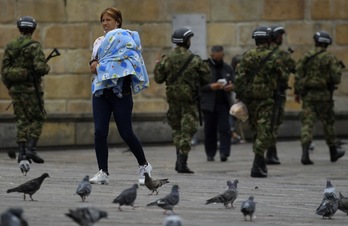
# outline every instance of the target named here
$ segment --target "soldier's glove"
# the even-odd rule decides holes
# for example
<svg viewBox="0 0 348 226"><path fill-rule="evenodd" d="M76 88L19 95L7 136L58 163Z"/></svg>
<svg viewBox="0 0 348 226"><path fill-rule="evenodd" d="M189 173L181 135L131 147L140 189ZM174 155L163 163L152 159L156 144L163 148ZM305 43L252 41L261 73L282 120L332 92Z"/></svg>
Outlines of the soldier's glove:
<svg viewBox="0 0 348 226"><path fill-rule="evenodd" d="M301 100L299 95L296 95L295 97L295 101L298 103L300 103L300 99Z"/></svg>

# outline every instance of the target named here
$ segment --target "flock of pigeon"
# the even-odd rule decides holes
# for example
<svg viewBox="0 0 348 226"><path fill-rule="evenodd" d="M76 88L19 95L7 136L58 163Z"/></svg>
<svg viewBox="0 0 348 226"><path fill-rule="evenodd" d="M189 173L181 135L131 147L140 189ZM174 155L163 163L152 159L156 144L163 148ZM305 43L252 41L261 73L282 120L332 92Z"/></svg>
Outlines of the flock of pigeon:
<svg viewBox="0 0 348 226"><path fill-rule="evenodd" d="M323 199L320 205L316 210L316 214L323 216L323 218L327 217L331 219L338 209L348 214L348 198L339 193L339 197L336 196L336 190L328 179L324 192ZM93 207L84 207L73 210L71 208L65 215L81 226L92 226L101 219L107 217L107 212ZM223 204L226 209L235 208L233 204L238 196L238 192L237 188L238 180L234 180L233 182L227 180L227 190L207 200L205 204L218 203ZM48 173L44 173L39 177L28 181L14 188L7 190L7 193L17 192L23 194L24 201L26 199L26 195L29 195L31 201L35 201L32 196L39 190L45 178L49 177ZM157 206L163 209L165 215L169 210L173 216L175 214L173 209L179 202L179 185L173 185L170 193L166 196L146 205L149 206ZM27 221L23 218L23 208L10 208L1 215L0 221L2 226L24 226L28 225ZM119 205L118 210L122 211L121 206L126 205L134 208L134 203L136 199L137 195L138 184L134 184L133 186L121 192L112 202ZM153 179L145 172L145 185L152 193L148 195L158 194L158 189L163 185L169 183L168 179ZM248 215L251 222L256 208L256 204L252 195L246 200L241 203L241 211L244 216L244 220L246 221ZM92 190L92 186L89 181L89 176L87 175L78 185L76 192L81 198L83 203L90 194ZM169 224L167 225L182 225L180 224ZM176 220L181 221L178 216Z"/></svg>

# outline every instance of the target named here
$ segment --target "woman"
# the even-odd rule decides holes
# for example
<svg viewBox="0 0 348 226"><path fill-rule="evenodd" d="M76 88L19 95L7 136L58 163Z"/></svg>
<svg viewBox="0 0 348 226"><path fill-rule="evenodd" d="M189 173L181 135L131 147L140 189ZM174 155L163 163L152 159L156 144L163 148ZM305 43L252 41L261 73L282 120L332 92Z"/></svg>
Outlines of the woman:
<svg viewBox="0 0 348 226"><path fill-rule="evenodd" d="M122 25L122 16L120 11L115 8L107 8L101 14L100 19L105 35L96 39L93 46L92 60L90 62L90 71L95 75L92 86L93 100L93 112L95 131L95 149L99 171L89 182L96 184L109 184L108 174L108 151L107 138L108 134L110 117L112 113L120 135L136 158L139 166L139 183L144 185L144 172L150 173L152 167L147 161L141 144L133 132L131 119L133 105L132 92L137 93L149 86L149 81L145 66L140 52L141 48L139 36L137 32L121 29ZM120 91L122 95L118 95Z"/></svg>

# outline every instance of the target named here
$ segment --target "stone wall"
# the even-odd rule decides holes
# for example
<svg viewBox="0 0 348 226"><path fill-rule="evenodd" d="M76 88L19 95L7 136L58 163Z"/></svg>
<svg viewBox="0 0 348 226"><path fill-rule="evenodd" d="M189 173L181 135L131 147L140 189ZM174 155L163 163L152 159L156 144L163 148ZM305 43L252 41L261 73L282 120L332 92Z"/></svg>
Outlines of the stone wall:
<svg viewBox="0 0 348 226"><path fill-rule="evenodd" d="M32 15L38 22L38 27L34 34L34 38L42 42L47 55L54 47L59 48L62 55L50 61L51 73L44 78L45 104L48 114L91 114L91 99L90 86L92 77L89 72L88 63L93 42L97 37L103 34L99 19L101 11L107 7L114 6L122 10L124 21L123 27L139 31L142 41L143 53L151 79L151 87L140 94L135 95L134 113L164 113L167 107L164 95L164 86L159 86L153 82L153 69L157 58L168 51L172 46L170 40L172 29L171 19L173 14L200 13L206 14L207 22L207 52L212 45L220 44L226 48L226 61L230 62L233 55L242 53L254 45L251 35L252 31L257 25L266 24L279 24L285 26L287 33L284 43L284 48L290 47L295 50L293 56L296 60L300 58L304 52L313 46L312 37L315 31L323 29L328 31L333 36L333 44L329 49L348 65L348 1L344 0L105 0L101 1L89 0L0 0L0 57L1 59L6 43L17 36L16 19L24 15ZM344 110L348 103L348 77L345 73L342 79L342 83L335 94L337 111ZM12 115L12 107L5 111L11 101L3 84L0 83L0 115ZM287 111L298 111L300 106L294 102L290 90L287 106Z"/></svg>

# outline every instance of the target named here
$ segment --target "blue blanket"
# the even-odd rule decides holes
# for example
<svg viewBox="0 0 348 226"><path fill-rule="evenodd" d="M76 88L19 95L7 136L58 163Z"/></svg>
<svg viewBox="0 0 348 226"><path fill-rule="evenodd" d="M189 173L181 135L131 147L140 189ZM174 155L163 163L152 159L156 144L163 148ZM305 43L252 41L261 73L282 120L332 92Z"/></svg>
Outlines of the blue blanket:
<svg viewBox="0 0 348 226"><path fill-rule="evenodd" d="M97 55L99 63L97 67L97 75L93 81L92 88L92 93L94 93L98 90L111 87L116 86L118 79L130 75L132 79L132 89L133 93L137 93L148 87L149 87L149 79L143 58L141 54L141 47L140 38L138 32L121 29L115 29L107 33L98 50Z"/></svg>

